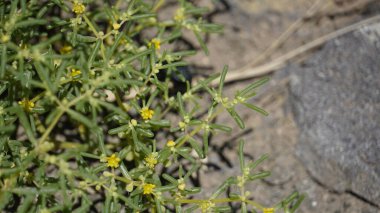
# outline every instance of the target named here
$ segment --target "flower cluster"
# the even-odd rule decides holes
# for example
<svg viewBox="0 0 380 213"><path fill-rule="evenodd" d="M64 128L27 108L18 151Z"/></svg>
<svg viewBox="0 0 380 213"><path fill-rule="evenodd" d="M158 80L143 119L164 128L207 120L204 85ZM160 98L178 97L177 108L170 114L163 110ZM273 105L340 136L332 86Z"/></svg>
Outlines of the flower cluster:
<svg viewBox="0 0 380 213"><path fill-rule="evenodd" d="M149 43L148 45L149 47L153 46L156 50L159 50L161 47L161 40L157 38L153 38Z"/></svg>
<svg viewBox="0 0 380 213"><path fill-rule="evenodd" d="M144 184L143 187L143 194L148 195L153 193L154 189L156 186L153 184Z"/></svg>
<svg viewBox="0 0 380 213"><path fill-rule="evenodd" d="M80 15L78 14L83 14L85 11L85 6L84 4L77 1L75 1L73 5L72 10L74 13Z"/></svg>
<svg viewBox="0 0 380 213"><path fill-rule="evenodd" d="M154 115L154 111L148 108L148 107L144 107L140 110L140 114L143 119L146 120L152 119L153 115Z"/></svg>
<svg viewBox="0 0 380 213"><path fill-rule="evenodd" d="M23 107L25 111L30 112L32 111L35 106L35 103L34 102L24 98L25 99L23 99L17 103L19 104L19 105Z"/></svg>
<svg viewBox="0 0 380 213"><path fill-rule="evenodd" d="M115 155L117 154L112 154L111 156L107 158L107 166L113 168L118 168L119 166L120 158Z"/></svg>
<svg viewBox="0 0 380 213"><path fill-rule="evenodd" d="M157 158L158 154L157 152L154 152L150 154L145 158L144 159L145 163L150 169L154 169L155 166L158 162Z"/></svg>
<svg viewBox="0 0 380 213"><path fill-rule="evenodd" d="M70 77L74 78L75 77L79 76L81 73L82 72L78 69L72 69L70 75Z"/></svg>
<svg viewBox="0 0 380 213"><path fill-rule="evenodd" d="M274 213L275 211L275 209L273 208L264 208L263 211L263 213Z"/></svg>

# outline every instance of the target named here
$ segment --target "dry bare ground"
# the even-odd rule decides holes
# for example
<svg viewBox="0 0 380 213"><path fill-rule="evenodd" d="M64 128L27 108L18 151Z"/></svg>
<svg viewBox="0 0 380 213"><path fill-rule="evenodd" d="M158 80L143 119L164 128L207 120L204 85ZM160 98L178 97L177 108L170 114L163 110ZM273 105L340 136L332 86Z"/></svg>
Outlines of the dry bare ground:
<svg viewBox="0 0 380 213"><path fill-rule="evenodd" d="M297 49L302 52L285 59L280 66L269 69L267 73L273 76L271 83L264 88L253 102L271 113L268 117L263 117L242 108L240 112L248 127L248 131L241 132L236 128L231 135L219 135L212 138L212 152L204 169L198 174L199 182L206 189L203 195L205 196L218 186L225 177L231 176L239 172L238 161L236 157L237 136L241 136L247 141L245 152L248 159L255 159L267 152L271 157L260 169L267 169L272 171L272 176L261 183L253 183L250 187L253 198L267 205L275 203L295 189L308 196L299 211L310 213L332 212L337 213L380 212L379 206L374 205L351 193L337 193L313 179L297 158L295 151L298 138L298 130L288 103L288 86L290 69L279 69L288 63L300 63L309 56L331 38L324 36L330 34L336 36L334 33L348 26L359 27L354 24L380 13L379 1L375 0L265 0L241 0L219 1L214 5L209 1L198 0L198 4L213 7L215 12L208 17L213 21L225 25L224 34L210 36L207 41L210 51L210 56L205 56L202 52L191 60L197 65L195 70L210 73L220 71L225 64L230 66L230 75L242 75L254 71L255 67L271 63ZM250 78L245 80L231 81L226 88L228 94L232 95L235 90L243 87L254 79ZM220 123L230 123L236 126L230 118L226 115L217 118ZM304 50L298 48L322 38L321 42ZM188 36L189 43L196 44L193 37Z"/></svg>

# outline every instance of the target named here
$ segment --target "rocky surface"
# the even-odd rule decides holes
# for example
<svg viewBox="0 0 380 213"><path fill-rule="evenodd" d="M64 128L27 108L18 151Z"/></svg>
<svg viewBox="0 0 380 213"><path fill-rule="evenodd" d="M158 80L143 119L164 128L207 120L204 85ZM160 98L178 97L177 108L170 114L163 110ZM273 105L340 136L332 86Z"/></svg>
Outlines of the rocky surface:
<svg viewBox="0 0 380 213"><path fill-rule="evenodd" d="M380 205L380 61L380 24L365 27L351 34L341 37L330 42L320 51L304 63L302 67L293 68L291 84L291 102L293 106L295 117L300 129L300 138L298 152L300 157L311 174L323 184L339 192L352 192L376 205Z"/></svg>

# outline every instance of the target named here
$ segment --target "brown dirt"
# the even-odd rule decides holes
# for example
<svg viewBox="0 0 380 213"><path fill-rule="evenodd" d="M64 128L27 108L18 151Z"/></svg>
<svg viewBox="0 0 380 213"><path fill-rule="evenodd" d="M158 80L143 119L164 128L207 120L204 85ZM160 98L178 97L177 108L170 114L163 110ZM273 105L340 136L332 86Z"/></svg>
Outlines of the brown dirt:
<svg viewBox="0 0 380 213"><path fill-rule="evenodd" d="M298 130L288 105L288 98L287 76L279 74L271 82L252 103L262 107L271 113L267 118L243 108L238 111L244 119L248 129L253 130L241 135L246 142L245 152L248 158L256 159L267 152L271 158L259 168L272 171L272 176L264 181L253 183L248 187L252 192L252 198L266 205L277 203L281 199L295 190L304 193L307 197L298 212L316 213L325 212L343 213L374 212L379 212L380 210L348 192L340 194L334 192L315 181L299 161L295 153L298 137ZM225 26L224 34L210 36L208 40L210 55L199 54L191 60L201 67L209 67L211 72L220 71L225 64L229 65L232 71L240 68L251 62L267 48L296 20L304 16L307 9L316 1L306 0L231 0L231 8L225 12L221 12L212 16L212 20ZM354 1L347 0L343 1L324 1L320 10L308 19L304 23L288 40L262 62L266 62L322 35L348 25L364 18L368 10L368 4L375 1L363 0ZM236 156L237 150L237 141L234 137L241 133L229 116L226 114L217 118L219 123L230 123L236 127L231 135L217 135L212 139L213 149L207 161L217 166L204 169L200 174L201 185L205 188L203 196L208 196L225 178L235 175L240 171ZM253 79L242 82L236 82L226 87L226 95L230 95L239 88L245 87ZM201 4L209 4L204 1L197 1ZM224 9L221 5L210 5ZM222 160L220 153L228 160ZM190 40L194 39L189 35Z"/></svg>

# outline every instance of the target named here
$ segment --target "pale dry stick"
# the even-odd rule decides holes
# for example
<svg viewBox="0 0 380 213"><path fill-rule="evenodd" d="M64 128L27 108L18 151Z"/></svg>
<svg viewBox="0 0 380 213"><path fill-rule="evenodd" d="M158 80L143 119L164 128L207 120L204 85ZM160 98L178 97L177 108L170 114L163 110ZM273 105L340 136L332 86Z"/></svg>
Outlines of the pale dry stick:
<svg viewBox="0 0 380 213"><path fill-rule="evenodd" d="M299 18L288 27L271 45L262 53L250 63L242 68L241 69L243 70L256 65L259 63L261 63L263 59L264 59L273 53L274 50L279 47L295 32L301 27L302 27L305 22L304 23L304 18L307 17L313 16L318 10L323 0L316 0L314 3L307 11L303 16Z"/></svg>
<svg viewBox="0 0 380 213"><path fill-rule="evenodd" d="M247 69L242 72L232 71L231 74L227 75L225 81L226 83L241 80L243 80L260 76L271 73L272 72L283 67L288 61L296 57L305 52L320 46L329 41L333 39L353 31L363 26L376 21L380 21L380 14L356 23L340 29L328 34L318 38L306 44L301 46L294 50L287 53L268 63L252 68ZM219 81L214 81L211 84L216 87L219 83Z"/></svg>
<svg viewBox="0 0 380 213"><path fill-rule="evenodd" d="M353 2L347 6L344 6L340 8L335 8L334 11L330 12L322 12L316 13L312 15L307 17L307 19L320 19L323 17L331 17L348 14L355 12L364 8L368 8L368 7L370 4L375 2L379 0L361 0L359 1Z"/></svg>

